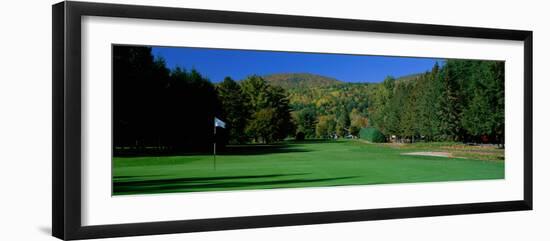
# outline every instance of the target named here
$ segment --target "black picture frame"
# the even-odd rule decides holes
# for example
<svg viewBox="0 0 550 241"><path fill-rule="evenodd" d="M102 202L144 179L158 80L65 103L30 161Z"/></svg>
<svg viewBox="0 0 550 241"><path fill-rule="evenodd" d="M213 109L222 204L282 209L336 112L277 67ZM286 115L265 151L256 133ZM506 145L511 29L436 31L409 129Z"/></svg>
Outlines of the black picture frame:
<svg viewBox="0 0 550 241"><path fill-rule="evenodd" d="M313 224L390 219L511 211L531 210L533 202L532 183L532 66L533 56L532 31L496 29L407 23L299 16L161 7L81 2L61 2L52 6L53 40L52 48L53 76L53 161L52 230L53 236L64 240L191 232ZM270 215L155 222L141 222L136 219L136 223L90 226L82 226L81 221L81 85L81 20L82 16L95 16L202 22L320 29L437 36L464 37L473 38L524 41L524 176L523 199L506 201L392 208Z"/></svg>

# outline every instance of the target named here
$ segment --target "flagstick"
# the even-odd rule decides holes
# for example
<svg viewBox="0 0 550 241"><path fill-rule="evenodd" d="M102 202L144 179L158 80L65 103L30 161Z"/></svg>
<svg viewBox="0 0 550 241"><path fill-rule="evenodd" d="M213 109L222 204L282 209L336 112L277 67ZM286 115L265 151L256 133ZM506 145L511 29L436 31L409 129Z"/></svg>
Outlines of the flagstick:
<svg viewBox="0 0 550 241"><path fill-rule="evenodd" d="M216 125L214 125L214 170L216 170Z"/></svg>

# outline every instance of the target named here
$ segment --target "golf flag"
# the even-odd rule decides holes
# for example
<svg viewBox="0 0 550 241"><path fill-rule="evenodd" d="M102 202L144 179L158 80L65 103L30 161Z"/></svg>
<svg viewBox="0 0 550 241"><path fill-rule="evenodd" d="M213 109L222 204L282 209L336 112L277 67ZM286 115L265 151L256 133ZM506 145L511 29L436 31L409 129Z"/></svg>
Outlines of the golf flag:
<svg viewBox="0 0 550 241"><path fill-rule="evenodd" d="M213 145L214 159L214 170L216 170L216 139L217 141L216 132L216 127L225 128L225 122L224 122L216 117L214 119L214 141Z"/></svg>
<svg viewBox="0 0 550 241"><path fill-rule="evenodd" d="M215 117L214 119L215 123L215 127L218 127L225 128L225 122L224 122L219 119Z"/></svg>

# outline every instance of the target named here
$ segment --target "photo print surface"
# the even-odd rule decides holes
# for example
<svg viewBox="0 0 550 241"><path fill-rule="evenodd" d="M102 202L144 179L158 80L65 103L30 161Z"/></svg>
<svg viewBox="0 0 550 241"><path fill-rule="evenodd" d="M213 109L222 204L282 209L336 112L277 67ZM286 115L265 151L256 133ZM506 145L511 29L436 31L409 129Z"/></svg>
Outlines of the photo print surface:
<svg viewBox="0 0 550 241"><path fill-rule="evenodd" d="M504 61L381 56L179 47L112 45L113 120L112 195L318 187L500 179L504 179Z"/></svg>

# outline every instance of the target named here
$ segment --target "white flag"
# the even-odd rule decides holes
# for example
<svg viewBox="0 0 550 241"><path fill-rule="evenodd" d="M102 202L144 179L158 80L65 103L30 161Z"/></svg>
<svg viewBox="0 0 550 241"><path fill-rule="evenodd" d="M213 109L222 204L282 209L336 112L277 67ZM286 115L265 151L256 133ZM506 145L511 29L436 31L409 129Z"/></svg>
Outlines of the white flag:
<svg viewBox="0 0 550 241"><path fill-rule="evenodd" d="M224 122L219 119L215 117L214 119L215 123L215 127L218 127L225 128L225 122Z"/></svg>

